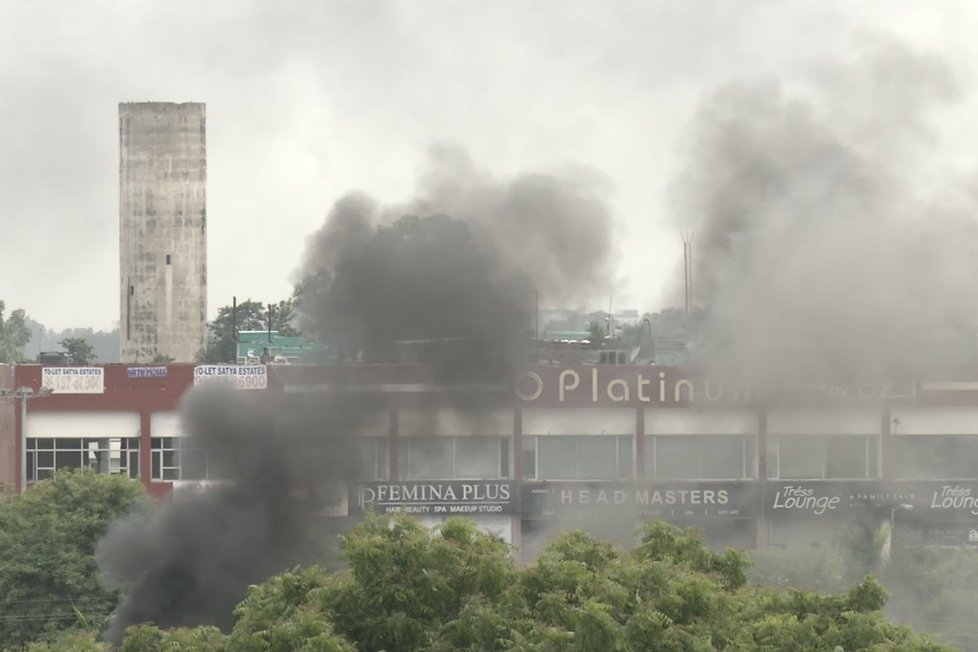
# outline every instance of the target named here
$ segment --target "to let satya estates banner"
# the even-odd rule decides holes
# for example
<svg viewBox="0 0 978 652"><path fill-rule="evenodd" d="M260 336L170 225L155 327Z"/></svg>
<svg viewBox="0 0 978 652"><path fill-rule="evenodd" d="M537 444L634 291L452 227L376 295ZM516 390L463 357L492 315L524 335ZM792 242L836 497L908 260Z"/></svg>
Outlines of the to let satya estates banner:
<svg viewBox="0 0 978 652"><path fill-rule="evenodd" d="M399 513L423 515L462 516L472 516L488 514L512 514L516 512L516 499L515 483L511 480L432 480L428 481L381 481L354 483L349 493L351 502L349 512L353 514L372 511L378 513Z"/></svg>

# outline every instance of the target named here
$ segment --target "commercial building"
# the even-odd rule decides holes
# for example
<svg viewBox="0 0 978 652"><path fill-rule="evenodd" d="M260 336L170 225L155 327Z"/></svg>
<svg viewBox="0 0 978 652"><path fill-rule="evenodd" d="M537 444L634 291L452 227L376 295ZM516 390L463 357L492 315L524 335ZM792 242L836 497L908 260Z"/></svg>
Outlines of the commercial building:
<svg viewBox="0 0 978 652"><path fill-rule="evenodd" d="M155 359L169 359L182 362L191 362L206 340L206 128L205 105L201 103L144 102L119 104L120 171L120 360L124 362L151 362Z"/></svg>
<svg viewBox="0 0 978 652"><path fill-rule="evenodd" d="M472 386L465 409L458 409L457 390L434 382L427 367L412 365L167 365L158 366L46 367L26 364L1 377L9 394L29 387L31 397L0 400L0 482L9 477L18 487L49 477L60 469L83 466L140 479L155 497L200 488L208 468L192 456L176 410L187 390L214 377L229 378L249 396L296 395L315 401L320 393L339 390L379 395L383 409L355 436L364 461L335 515L355 517L367 510L408 512L430 524L455 515L468 516L532 554L543 537L557 529L581 526L626 539L640 520L655 517L702 529L712 543L739 547L818 543L848 519L898 522L907 545L968 545L978 543L978 367L964 367L886 382L781 387L776 391L734 386L701 370L672 367L615 365L543 366L526 369L515 382L515 390Z"/></svg>

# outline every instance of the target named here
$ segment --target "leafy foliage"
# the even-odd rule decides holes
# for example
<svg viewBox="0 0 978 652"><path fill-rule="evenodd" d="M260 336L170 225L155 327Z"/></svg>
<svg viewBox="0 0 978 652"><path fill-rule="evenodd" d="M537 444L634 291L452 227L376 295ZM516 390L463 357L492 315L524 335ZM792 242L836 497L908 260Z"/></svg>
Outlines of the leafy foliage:
<svg viewBox="0 0 978 652"><path fill-rule="evenodd" d="M144 504L145 496L142 484L121 476L99 475L89 471L70 472L62 471L52 480L41 482L24 494L0 499L0 646L11 647L36 639L52 637L61 631L81 625L97 629L116 605L116 596L99 587L94 553L96 543L113 521Z"/></svg>
<svg viewBox="0 0 978 652"><path fill-rule="evenodd" d="M25 360L25 347L30 340L31 334L26 324L26 312L21 309L13 310L8 317L4 318L5 303L0 300L0 363L13 363Z"/></svg>
<svg viewBox="0 0 978 652"><path fill-rule="evenodd" d="M694 535L658 522L644 528L640 543L631 553L577 531L555 539L538 561L525 569L518 568L504 542L477 531L470 522L449 521L433 532L407 518L368 518L343 542L348 570L331 574L319 568L294 569L252 589L236 610L237 624L227 637L210 628L162 631L152 625L129 629L122 649L126 652L177 650L268 652L311 650L334 652L447 652L451 651L590 652L597 650L636 652L650 650L695 652L713 650L783 652L850 650L893 650L936 652L947 649L887 620L881 611L888 594L870 578L837 595L752 587L746 584L747 559L739 552L714 553Z"/></svg>
<svg viewBox="0 0 978 652"><path fill-rule="evenodd" d="M232 305L224 306L219 309L217 316L208 326L209 332L207 346L197 354L198 362L209 363L232 362L236 359L236 350L237 332L243 331L266 330L269 326L269 310L271 310L271 329L282 335L296 335L295 323L295 297L272 304L265 304L258 301L248 300L238 303L236 307Z"/></svg>
<svg viewBox="0 0 978 652"><path fill-rule="evenodd" d="M59 343L65 350L69 357L72 365L86 365L91 363L96 356L94 352L94 347L83 338L78 337L64 338Z"/></svg>

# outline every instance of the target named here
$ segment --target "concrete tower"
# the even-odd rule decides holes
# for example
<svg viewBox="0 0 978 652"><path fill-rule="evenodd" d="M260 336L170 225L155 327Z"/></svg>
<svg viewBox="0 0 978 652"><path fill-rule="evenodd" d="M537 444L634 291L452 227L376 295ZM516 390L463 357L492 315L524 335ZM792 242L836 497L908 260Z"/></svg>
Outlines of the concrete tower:
<svg viewBox="0 0 978 652"><path fill-rule="evenodd" d="M120 334L122 362L152 362L156 356L167 356L178 362L190 362L204 345L206 338L206 170L205 105L201 103L148 103L120 103L120 271L121 293Z"/></svg>

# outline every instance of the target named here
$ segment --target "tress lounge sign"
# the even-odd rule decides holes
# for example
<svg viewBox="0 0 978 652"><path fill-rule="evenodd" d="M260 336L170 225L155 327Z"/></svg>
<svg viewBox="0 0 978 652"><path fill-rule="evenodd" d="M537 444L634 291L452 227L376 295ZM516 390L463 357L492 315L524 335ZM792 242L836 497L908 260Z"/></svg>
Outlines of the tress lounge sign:
<svg viewBox="0 0 978 652"><path fill-rule="evenodd" d="M351 494L356 497L352 512L402 513L409 514L470 516L484 514L511 514L516 512L516 493L514 483L508 480L484 480L462 481L383 482L356 483Z"/></svg>

